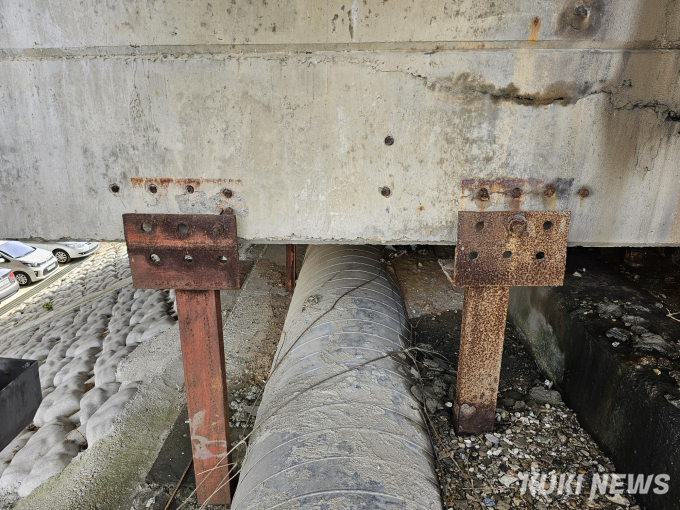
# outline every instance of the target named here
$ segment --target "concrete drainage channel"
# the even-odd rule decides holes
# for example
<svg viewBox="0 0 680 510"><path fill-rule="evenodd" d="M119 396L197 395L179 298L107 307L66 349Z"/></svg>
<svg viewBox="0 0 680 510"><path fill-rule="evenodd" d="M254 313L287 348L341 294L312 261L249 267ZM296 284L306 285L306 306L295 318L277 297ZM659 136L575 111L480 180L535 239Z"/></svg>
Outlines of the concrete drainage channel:
<svg viewBox="0 0 680 510"><path fill-rule="evenodd" d="M654 296L640 287L635 269L627 268L634 278L628 279L605 263L596 251L570 250L564 287L514 288L511 293L509 317L544 374L551 379L577 414L583 427L591 433L602 449L608 453L621 473L633 473L655 480L649 485L656 489L637 493L637 499L649 509L680 509L680 435L680 320L669 296L658 293ZM666 277L677 280L678 268L670 265ZM659 476L668 483L666 490L655 482Z"/></svg>

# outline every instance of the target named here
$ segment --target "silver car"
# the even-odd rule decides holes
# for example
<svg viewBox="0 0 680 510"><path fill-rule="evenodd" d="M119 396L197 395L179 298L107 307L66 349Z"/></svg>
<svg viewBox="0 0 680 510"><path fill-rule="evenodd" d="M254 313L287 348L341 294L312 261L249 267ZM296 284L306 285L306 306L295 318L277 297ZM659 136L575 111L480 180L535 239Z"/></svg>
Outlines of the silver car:
<svg viewBox="0 0 680 510"><path fill-rule="evenodd" d="M0 269L0 303L16 293L20 289L19 285L14 276L13 272L7 269Z"/></svg>
<svg viewBox="0 0 680 510"><path fill-rule="evenodd" d="M68 262L72 259L84 257L94 253L99 247L99 243L95 242L75 241L51 242L44 242L24 241L27 245L52 252L58 262L63 264Z"/></svg>
<svg viewBox="0 0 680 510"><path fill-rule="evenodd" d="M13 271L16 281L21 285L27 285L35 281L43 279L55 271L58 267L58 263L53 254L48 251L41 249L32 247L18 241L6 241L0 240L0 268L4 268Z"/></svg>

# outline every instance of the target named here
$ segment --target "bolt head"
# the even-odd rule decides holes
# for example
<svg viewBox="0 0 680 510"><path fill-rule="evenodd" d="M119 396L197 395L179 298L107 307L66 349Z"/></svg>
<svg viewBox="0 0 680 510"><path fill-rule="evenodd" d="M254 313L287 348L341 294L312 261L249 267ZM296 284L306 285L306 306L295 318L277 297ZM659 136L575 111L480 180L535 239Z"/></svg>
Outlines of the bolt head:
<svg viewBox="0 0 680 510"><path fill-rule="evenodd" d="M217 224L212 227L211 231L213 238L217 238L221 237L224 233L224 229L221 224Z"/></svg>

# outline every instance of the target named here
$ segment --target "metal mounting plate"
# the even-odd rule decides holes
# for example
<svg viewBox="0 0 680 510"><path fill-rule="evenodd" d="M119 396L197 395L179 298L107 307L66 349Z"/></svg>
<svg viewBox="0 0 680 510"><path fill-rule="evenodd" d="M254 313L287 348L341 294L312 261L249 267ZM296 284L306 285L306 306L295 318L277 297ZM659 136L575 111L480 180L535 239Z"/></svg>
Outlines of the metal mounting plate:
<svg viewBox="0 0 680 510"><path fill-rule="evenodd" d="M504 212L474 212L460 211L458 218L458 231L455 264L450 260L440 260L441 267L455 286L555 286L562 285L565 271L567 239L571 212L538 211Z"/></svg>
<svg viewBox="0 0 680 510"><path fill-rule="evenodd" d="M134 288L154 289L209 290L239 289L240 284L236 221L234 215L149 214L123 214L123 221Z"/></svg>

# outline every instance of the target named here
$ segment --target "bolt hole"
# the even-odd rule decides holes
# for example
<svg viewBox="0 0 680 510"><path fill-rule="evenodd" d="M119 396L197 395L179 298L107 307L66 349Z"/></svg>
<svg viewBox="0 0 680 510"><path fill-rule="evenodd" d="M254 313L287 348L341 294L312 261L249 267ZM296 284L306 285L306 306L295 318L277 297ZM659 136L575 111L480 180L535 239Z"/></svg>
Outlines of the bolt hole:
<svg viewBox="0 0 680 510"><path fill-rule="evenodd" d="M185 188L186 193L191 194L193 194L195 190L193 186L191 185L187 185Z"/></svg>
<svg viewBox="0 0 680 510"><path fill-rule="evenodd" d="M151 254L150 256L150 260L154 263L159 263L160 261L160 257L156 254Z"/></svg>
<svg viewBox="0 0 680 510"><path fill-rule="evenodd" d="M392 146L393 145L395 140L394 139L391 135L388 135L385 139L384 141L385 145L390 146Z"/></svg>
<svg viewBox="0 0 680 510"><path fill-rule="evenodd" d="M490 195L488 189L486 188L481 188L479 191L478 196L479 200L483 201L487 201L490 199Z"/></svg>
<svg viewBox="0 0 680 510"><path fill-rule="evenodd" d="M109 188L112 193L118 193L120 190L120 188L118 184L114 183L112 184L111 184Z"/></svg>
<svg viewBox="0 0 680 510"><path fill-rule="evenodd" d="M483 221L479 221L481 222L476 223L475 228L477 232L481 232L484 228L485 227L485 223Z"/></svg>
<svg viewBox="0 0 680 510"><path fill-rule="evenodd" d="M234 195L233 194L232 190L228 189L223 189L222 192L223 196L225 196L226 198L230 198Z"/></svg>
<svg viewBox="0 0 680 510"><path fill-rule="evenodd" d="M156 185L152 183L153 184L149 184L148 189L149 192L153 194L157 193L158 189Z"/></svg>
<svg viewBox="0 0 680 510"><path fill-rule="evenodd" d="M189 263L193 262L193 258L188 254L184 256L184 261L188 263Z"/></svg>
<svg viewBox="0 0 680 510"><path fill-rule="evenodd" d="M473 251L469 253L469 258L473 260L478 258L478 252L474 251Z"/></svg>
<svg viewBox="0 0 680 510"><path fill-rule="evenodd" d="M574 9L574 15L584 20L587 18L589 13L586 7L582 5L578 6Z"/></svg>
<svg viewBox="0 0 680 510"><path fill-rule="evenodd" d="M504 251L502 255L502 256L504 259L508 259L511 258L512 254L512 252L510 251Z"/></svg>
<svg viewBox="0 0 680 510"><path fill-rule="evenodd" d="M553 225L551 221L546 221L545 223L544 221L543 228L545 230L549 230L551 229Z"/></svg>
<svg viewBox="0 0 680 510"><path fill-rule="evenodd" d="M149 223L145 223L142 223L141 227L143 231L148 232L150 232L152 229L152 225Z"/></svg>
<svg viewBox="0 0 680 510"><path fill-rule="evenodd" d="M380 192L382 196L387 197L388 197L391 195L391 191L389 187L385 186L385 187L380 188Z"/></svg>
<svg viewBox="0 0 680 510"><path fill-rule="evenodd" d="M536 259L543 259L545 257L545 253L543 252L539 252L537 253L536 254Z"/></svg>
<svg viewBox="0 0 680 510"><path fill-rule="evenodd" d="M222 255L218 257L218 261L221 263L226 263L228 261L227 257Z"/></svg>
<svg viewBox="0 0 680 510"><path fill-rule="evenodd" d="M180 223L178 226L178 230L183 233L187 233L188 231L188 226L184 223Z"/></svg>

